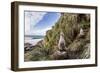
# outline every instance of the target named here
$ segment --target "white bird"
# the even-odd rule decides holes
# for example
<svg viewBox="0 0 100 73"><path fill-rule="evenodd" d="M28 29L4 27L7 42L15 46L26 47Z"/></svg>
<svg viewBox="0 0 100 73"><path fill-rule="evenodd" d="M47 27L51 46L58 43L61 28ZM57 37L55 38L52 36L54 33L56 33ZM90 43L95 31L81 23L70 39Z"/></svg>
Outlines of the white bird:
<svg viewBox="0 0 100 73"><path fill-rule="evenodd" d="M80 30L80 36L85 34L84 33L84 32L82 28Z"/></svg>
<svg viewBox="0 0 100 73"><path fill-rule="evenodd" d="M65 44L64 33L62 31L60 34L60 37L58 45L59 50L63 51L64 49L65 51L66 46L65 48Z"/></svg>

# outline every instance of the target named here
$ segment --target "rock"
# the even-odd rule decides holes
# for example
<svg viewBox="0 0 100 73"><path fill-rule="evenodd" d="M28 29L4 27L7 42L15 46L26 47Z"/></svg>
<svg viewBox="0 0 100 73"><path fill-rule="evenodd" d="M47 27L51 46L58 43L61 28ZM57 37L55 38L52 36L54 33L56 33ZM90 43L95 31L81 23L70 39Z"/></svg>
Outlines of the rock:
<svg viewBox="0 0 100 73"><path fill-rule="evenodd" d="M25 51L29 51L33 49L31 48L35 47L33 45L29 43L25 43L24 45L24 49Z"/></svg>
<svg viewBox="0 0 100 73"><path fill-rule="evenodd" d="M81 55L80 54L80 58L82 58L86 59L90 58L90 44L86 44L84 47L84 49Z"/></svg>
<svg viewBox="0 0 100 73"><path fill-rule="evenodd" d="M31 46L33 44L27 43L25 43L24 46L26 47L27 46Z"/></svg>
<svg viewBox="0 0 100 73"><path fill-rule="evenodd" d="M65 51L61 52L62 51L57 51L55 52L51 55L50 56L51 59L56 60L63 59L67 58L67 53Z"/></svg>

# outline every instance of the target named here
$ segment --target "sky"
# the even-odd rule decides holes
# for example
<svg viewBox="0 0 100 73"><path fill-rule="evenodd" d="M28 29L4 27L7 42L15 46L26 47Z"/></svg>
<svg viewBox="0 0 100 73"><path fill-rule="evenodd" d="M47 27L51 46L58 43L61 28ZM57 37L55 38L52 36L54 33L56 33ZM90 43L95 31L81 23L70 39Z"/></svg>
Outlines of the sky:
<svg viewBox="0 0 100 73"><path fill-rule="evenodd" d="M25 35L45 35L47 30L49 30L53 27L52 26L56 25L55 24L59 19L61 15L60 13L54 12L43 12L29 11L24 11L25 17Z"/></svg>

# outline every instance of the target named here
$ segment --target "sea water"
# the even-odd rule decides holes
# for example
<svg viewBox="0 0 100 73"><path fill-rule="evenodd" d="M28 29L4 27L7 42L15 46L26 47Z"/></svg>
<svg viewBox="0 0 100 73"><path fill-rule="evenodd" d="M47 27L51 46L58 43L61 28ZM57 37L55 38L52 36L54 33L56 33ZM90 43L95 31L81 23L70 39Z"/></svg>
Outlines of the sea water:
<svg viewBox="0 0 100 73"><path fill-rule="evenodd" d="M30 37L30 35L28 38L28 36L23 39L25 39L24 43L28 43L33 45L33 46L37 44L39 41L43 40L43 37L36 38L36 36L34 37L35 36Z"/></svg>

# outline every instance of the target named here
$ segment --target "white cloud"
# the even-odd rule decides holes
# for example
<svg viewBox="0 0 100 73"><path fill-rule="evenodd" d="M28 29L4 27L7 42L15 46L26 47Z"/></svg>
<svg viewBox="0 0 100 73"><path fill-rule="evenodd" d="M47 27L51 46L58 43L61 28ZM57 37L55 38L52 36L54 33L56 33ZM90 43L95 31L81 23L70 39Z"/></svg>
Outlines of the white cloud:
<svg viewBox="0 0 100 73"><path fill-rule="evenodd" d="M38 22L42 20L42 19L46 13L47 12L25 12L25 34L31 34L32 32L31 27L32 27L38 23Z"/></svg>

